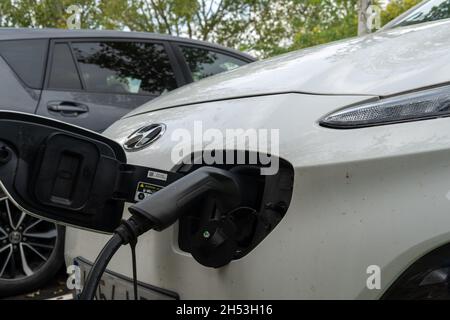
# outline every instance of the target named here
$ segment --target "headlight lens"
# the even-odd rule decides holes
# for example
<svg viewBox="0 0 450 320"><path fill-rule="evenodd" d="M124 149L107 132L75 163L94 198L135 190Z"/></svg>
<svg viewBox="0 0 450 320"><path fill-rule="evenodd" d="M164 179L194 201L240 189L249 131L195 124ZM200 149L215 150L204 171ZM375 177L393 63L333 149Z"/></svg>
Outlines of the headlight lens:
<svg viewBox="0 0 450 320"><path fill-rule="evenodd" d="M450 86L427 90L408 94L391 98L382 99L378 101L350 107L331 113L320 120L320 125L333 128L356 128L379 125L410 121L414 121L433 118L450 116Z"/></svg>

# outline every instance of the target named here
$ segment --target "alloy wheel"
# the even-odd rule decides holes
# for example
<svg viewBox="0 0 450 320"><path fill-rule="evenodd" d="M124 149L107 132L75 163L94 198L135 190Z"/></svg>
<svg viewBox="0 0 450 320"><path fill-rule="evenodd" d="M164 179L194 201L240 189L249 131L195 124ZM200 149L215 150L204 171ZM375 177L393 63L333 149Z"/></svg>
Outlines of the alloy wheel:
<svg viewBox="0 0 450 320"><path fill-rule="evenodd" d="M5 196L0 195L0 280L15 280L31 276L44 266L50 257L56 246L58 234L56 225L52 223L33 217L23 212L18 208Z"/></svg>

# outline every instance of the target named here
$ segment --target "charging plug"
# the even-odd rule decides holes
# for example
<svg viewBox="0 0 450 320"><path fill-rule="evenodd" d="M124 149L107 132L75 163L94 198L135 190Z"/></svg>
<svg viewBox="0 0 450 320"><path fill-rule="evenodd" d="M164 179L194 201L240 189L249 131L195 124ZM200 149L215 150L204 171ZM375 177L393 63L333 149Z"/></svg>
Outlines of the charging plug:
<svg viewBox="0 0 450 320"><path fill-rule="evenodd" d="M187 175L142 201L130 207L129 211L132 215L148 221L148 226L154 230L161 231L167 228L177 221L179 217L187 211L190 205L194 203L206 195L215 196L217 209L223 212L227 212L233 209L241 203L241 191L238 176L228 171L212 167L202 167Z"/></svg>

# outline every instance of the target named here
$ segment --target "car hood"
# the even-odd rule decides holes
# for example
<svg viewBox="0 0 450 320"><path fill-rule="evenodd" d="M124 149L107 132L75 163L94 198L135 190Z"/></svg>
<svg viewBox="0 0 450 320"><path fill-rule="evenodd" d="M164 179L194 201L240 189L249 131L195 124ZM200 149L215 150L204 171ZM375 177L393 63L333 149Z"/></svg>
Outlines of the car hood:
<svg viewBox="0 0 450 320"><path fill-rule="evenodd" d="M248 65L178 89L155 100L133 111L130 116L155 110L210 101L292 92L320 94L386 96L421 88L449 82L450 78L450 20L386 30L366 36L315 47L298 51Z"/></svg>

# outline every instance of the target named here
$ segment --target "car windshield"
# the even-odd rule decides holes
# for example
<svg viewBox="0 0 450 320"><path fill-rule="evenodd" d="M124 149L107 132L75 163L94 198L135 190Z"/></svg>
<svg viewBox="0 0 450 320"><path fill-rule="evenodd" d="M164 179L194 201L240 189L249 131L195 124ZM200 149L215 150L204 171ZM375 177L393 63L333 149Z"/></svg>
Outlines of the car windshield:
<svg viewBox="0 0 450 320"><path fill-rule="evenodd" d="M405 16L397 21L393 23L391 27L396 27L412 25L417 24L445 19L450 19L450 0L431 0L425 2L414 9Z"/></svg>

